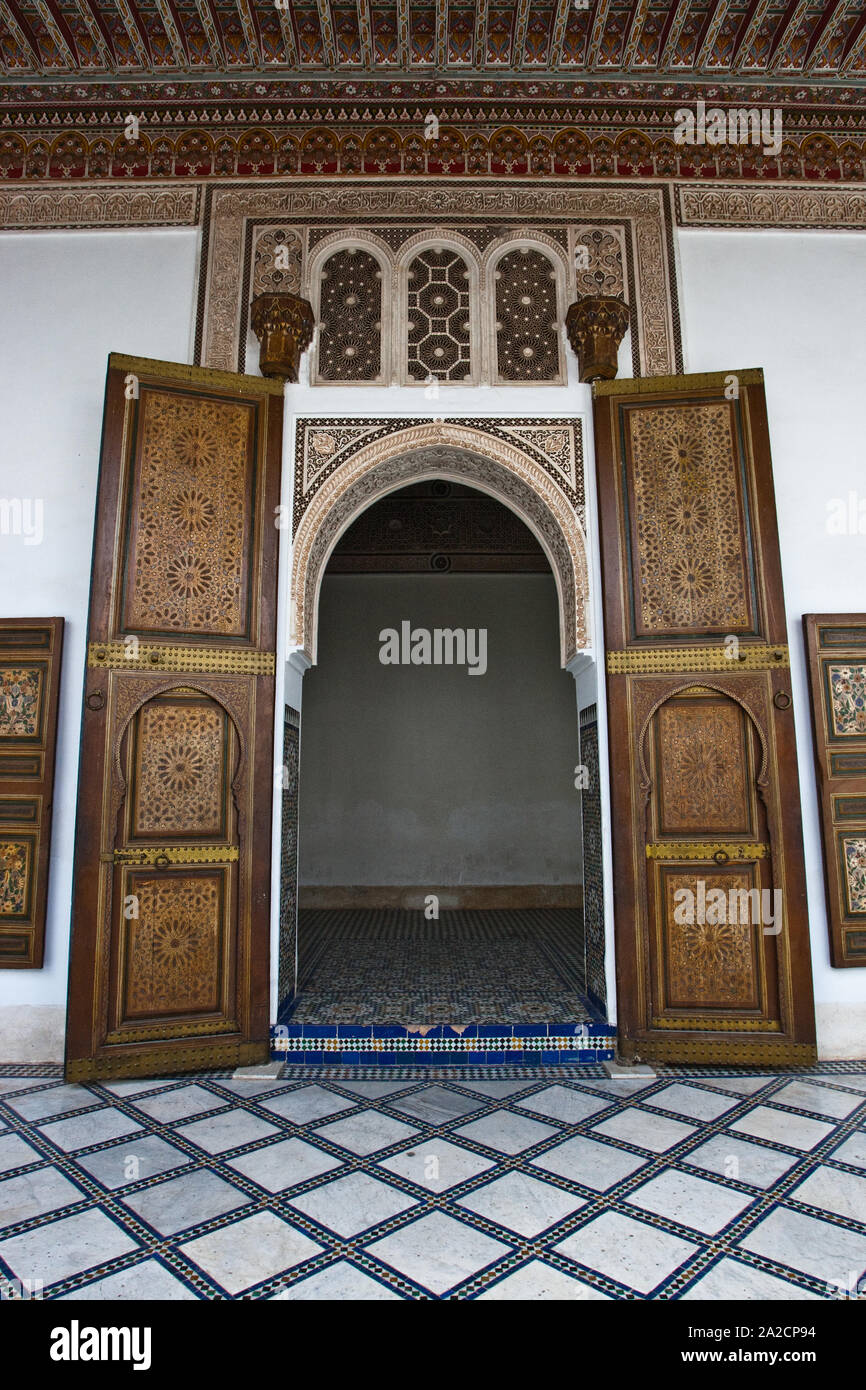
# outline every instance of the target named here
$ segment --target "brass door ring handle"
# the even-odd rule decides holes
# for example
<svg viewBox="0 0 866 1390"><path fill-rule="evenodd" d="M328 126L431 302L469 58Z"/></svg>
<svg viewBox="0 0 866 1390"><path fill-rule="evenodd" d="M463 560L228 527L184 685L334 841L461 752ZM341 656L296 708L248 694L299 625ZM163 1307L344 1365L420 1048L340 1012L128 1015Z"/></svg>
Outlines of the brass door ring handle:
<svg viewBox="0 0 866 1390"><path fill-rule="evenodd" d="M713 856L714 859L717 864L722 865L726 864L729 860L729 856L727 852L720 849L715 852Z"/></svg>
<svg viewBox="0 0 866 1390"><path fill-rule="evenodd" d="M89 710L97 711L103 708L105 704L105 695L99 690L90 692L87 696L85 702Z"/></svg>

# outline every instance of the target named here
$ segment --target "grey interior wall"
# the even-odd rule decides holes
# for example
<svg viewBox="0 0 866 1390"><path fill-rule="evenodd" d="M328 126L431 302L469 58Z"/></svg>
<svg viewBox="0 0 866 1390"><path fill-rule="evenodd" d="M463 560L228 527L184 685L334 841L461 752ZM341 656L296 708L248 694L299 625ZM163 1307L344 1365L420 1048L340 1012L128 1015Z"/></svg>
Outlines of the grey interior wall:
<svg viewBox="0 0 866 1390"><path fill-rule="evenodd" d="M557 605L553 576L548 575L325 575L320 607L318 664L304 676L300 771L300 885L368 885L442 885L575 884L581 881L580 801L573 783L579 748L574 680L560 668ZM487 674L470 675L465 667L382 665L379 632L405 620L415 628L487 628Z"/></svg>

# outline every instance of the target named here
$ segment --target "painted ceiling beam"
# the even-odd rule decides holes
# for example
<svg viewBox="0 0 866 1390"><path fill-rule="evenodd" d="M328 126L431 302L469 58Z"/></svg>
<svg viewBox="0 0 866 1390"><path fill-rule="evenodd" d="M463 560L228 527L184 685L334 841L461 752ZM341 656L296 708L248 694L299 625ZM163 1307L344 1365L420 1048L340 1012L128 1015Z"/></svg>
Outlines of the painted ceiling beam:
<svg viewBox="0 0 866 1390"><path fill-rule="evenodd" d="M316 0L320 29L322 40L325 65L333 70L338 66L336 45L332 17L329 0Z"/></svg>
<svg viewBox="0 0 866 1390"><path fill-rule="evenodd" d="M139 13L133 0L115 0L115 4L134 47L140 62L144 68L153 70L153 62L148 37Z"/></svg>
<svg viewBox="0 0 866 1390"><path fill-rule="evenodd" d="M60 40L67 51L70 59L72 68L80 68L81 62L74 36L65 19L54 0L35 0L36 7L46 26L56 41Z"/></svg>
<svg viewBox="0 0 866 1390"><path fill-rule="evenodd" d="M747 53L756 36L769 8L770 0L754 0L744 19L743 24L735 42L731 66L735 69L739 64L741 56Z"/></svg>
<svg viewBox="0 0 866 1390"><path fill-rule="evenodd" d="M156 7L162 24L172 49L176 65L181 69L188 70L191 66L184 27L172 0L155 0Z"/></svg>
<svg viewBox="0 0 866 1390"><path fill-rule="evenodd" d="M832 37L848 6L847 0L829 0L813 29L808 41L802 66L802 72L811 72Z"/></svg>
<svg viewBox="0 0 866 1390"><path fill-rule="evenodd" d="M251 66L261 68L264 62L263 51L255 6L250 4L250 0L235 0L236 6L244 34L244 38L250 58Z"/></svg>
<svg viewBox="0 0 866 1390"><path fill-rule="evenodd" d="M702 70L707 66L723 23L730 7L730 0L716 0L715 8L708 16L698 43L695 48L694 66L696 70Z"/></svg>
<svg viewBox="0 0 866 1390"><path fill-rule="evenodd" d="M111 72L116 72L118 67L117 56L114 49L111 35L97 4L92 0L77 0L79 10L91 36L103 54L103 60Z"/></svg>
<svg viewBox="0 0 866 1390"><path fill-rule="evenodd" d="M44 65L36 36L29 23L21 11L15 0L3 0L0 10L23 51L29 54L31 65L37 72L44 72L50 70Z"/></svg>
<svg viewBox="0 0 866 1390"><path fill-rule="evenodd" d="M866 9L864 9L847 38L839 66L839 75L844 75L853 70L855 63L859 63L866 49Z"/></svg>
<svg viewBox="0 0 866 1390"><path fill-rule="evenodd" d="M361 49L362 63L365 69L371 70L373 65L372 26L372 20L369 0L358 0L357 11L358 29Z"/></svg>
<svg viewBox="0 0 866 1390"><path fill-rule="evenodd" d="M409 0L398 0L396 9L397 15L398 61L402 71L408 72L410 67L410 35L409 12Z"/></svg>
<svg viewBox="0 0 866 1390"><path fill-rule="evenodd" d="M438 72L444 72L447 56L448 0L436 0L435 23L435 64Z"/></svg>
<svg viewBox="0 0 866 1390"><path fill-rule="evenodd" d="M477 71L486 67L487 55L488 22L489 10L489 0L477 0L475 11L474 56L474 66Z"/></svg>
<svg viewBox="0 0 866 1390"><path fill-rule="evenodd" d="M557 6L552 25L550 42L546 64L547 69L551 70L560 66L563 46L568 20L572 5L572 0L557 0Z"/></svg>
<svg viewBox="0 0 866 1390"><path fill-rule="evenodd" d="M531 0L517 0L516 14L513 23L513 31L511 55L511 70L515 71L525 68L525 47Z"/></svg>
<svg viewBox="0 0 866 1390"><path fill-rule="evenodd" d="M224 71L227 65L222 45L220 32L209 0L195 0L196 8L203 26L215 67L218 71Z"/></svg>
<svg viewBox="0 0 866 1390"><path fill-rule="evenodd" d="M788 45L795 36L808 12L811 6L811 0L791 0L780 20L769 51L764 70L768 71L776 66L777 60L781 61Z"/></svg>
<svg viewBox="0 0 866 1390"><path fill-rule="evenodd" d="M624 71L630 71L635 64L639 42L641 37L646 19L649 4L649 0L636 0L631 13L624 40L622 66Z"/></svg>
<svg viewBox="0 0 866 1390"><path fill-rule="evenodd" d="M665 34L658 64L659 69L663 70L671 66L673 57L689 12L690 0L678 0L676 9L672 11L668 28Z"/></svg>
<svg viewBox="0 0 866 1390"><path fill-rule="evenodd" d="M590 69L597 67L598 54L609 14L610 0L597 0L596 8L593 18L588 44L588 49L586 57L586 67Z"/></svg>
<svg viewBox="0 0 866 1390"><path fill-rule="evenodd" d="M290 14L286 6L282 6L277 10L284 50L285 64L288 68L295 71L299 68L297 48L295 35Z"/></svg>

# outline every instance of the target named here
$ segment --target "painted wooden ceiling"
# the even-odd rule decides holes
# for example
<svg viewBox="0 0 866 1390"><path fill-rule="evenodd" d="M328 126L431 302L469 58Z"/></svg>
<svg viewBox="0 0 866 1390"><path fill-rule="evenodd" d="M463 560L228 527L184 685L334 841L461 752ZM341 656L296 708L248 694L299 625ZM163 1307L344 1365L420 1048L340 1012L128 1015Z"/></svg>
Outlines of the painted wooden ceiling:
<svg viewBox="0 0 866 1390"><path fill-rule="evenodd" d="M613 78L740 79L857 83L866 77L866 0L525 0L427 1L295 0L0 0L0 68L8 80L67 84L83 80L252 77L263 74L386 80L506 76L531 82L532 76Z"/></svg>

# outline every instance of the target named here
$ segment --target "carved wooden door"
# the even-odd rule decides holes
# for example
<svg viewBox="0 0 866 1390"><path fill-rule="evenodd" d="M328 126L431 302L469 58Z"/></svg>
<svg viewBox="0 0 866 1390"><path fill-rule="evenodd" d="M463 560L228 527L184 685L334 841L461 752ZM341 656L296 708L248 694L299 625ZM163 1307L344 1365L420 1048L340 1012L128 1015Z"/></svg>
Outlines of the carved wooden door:
<svg viewBox="0 0 866 1390"><path fill-rule="evenodd" d="M762 372L747 372L599 383L594 387L606 635L620 1048L623 1056L651 1060L769 1063L810 1061L816 1055L799 793L785 618Z"/></svg>
<svg viewBox="0 0 866 1390"><path fill-rule="evenodd" d="M112 355L109 360L93 560L79 786L66 1068L68 1079L155 1074L255 1062L269 1055L269 905L274 697L277 533L274 521L280 490L282 385L267 380Z"/></svg>

